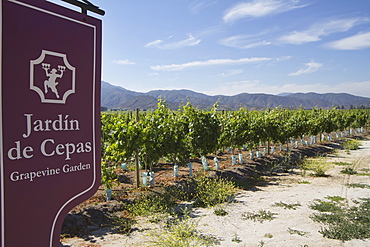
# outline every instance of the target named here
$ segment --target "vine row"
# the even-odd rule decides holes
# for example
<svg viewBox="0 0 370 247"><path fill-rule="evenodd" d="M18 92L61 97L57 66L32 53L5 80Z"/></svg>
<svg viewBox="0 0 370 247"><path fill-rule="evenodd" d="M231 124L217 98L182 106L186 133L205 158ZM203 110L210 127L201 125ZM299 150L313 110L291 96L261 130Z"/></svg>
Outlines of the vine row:
<svg viewBox="0 0 370 247"><path fill-rule="evenodd" d="M196 109L189 103L183 106L177 111L171 111L165 101L160 99L155 110L139 116L134 117L129 113L120 113L114 112L102 113L101 119L102 127L102 159L104 168L132 160L137 154L140 160L150 169L158 163L161 158L169 159L175 164L188 162L190 158L204 156L227 148L233 151L238 148L245 147L251 150L256 149L260 143L265 143L267 147L273 144L283 144L295 139L307 136L316 136L329 133L357 128L366 127L369 120L369 111L360 109L352 110L339 110L334 108L328 110L318 109L306 110L302 109L294 110L289 110L278 108L261 111L252 111L245 109L227 112L217 110L217 104L211 109L207 111Z"/></svg>

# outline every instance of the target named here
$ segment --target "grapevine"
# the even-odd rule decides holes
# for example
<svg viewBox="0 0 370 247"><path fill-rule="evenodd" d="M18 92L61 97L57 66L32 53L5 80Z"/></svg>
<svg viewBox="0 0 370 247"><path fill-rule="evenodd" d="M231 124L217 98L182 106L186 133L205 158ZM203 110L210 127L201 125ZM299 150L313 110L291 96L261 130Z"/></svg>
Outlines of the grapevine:
<svg viewBox="0 0 370 247"><path fill-rule="evenodd" d="M271 144L286 144L290 140L334 132L347 130L351 128L367 127L369 120L369 115L367 111L362 109L350 110L339 110L334 108L327 110L314 108L310 110L299 109L295 110L289 110L277 108L260 111L252 111L245 109L220 113L217 109L217 104L208 111L196 109L188 102L177 111L170 110L166 102L160 98L156 110L141 116L139 121L133 119L132 114L124 113L113 113L105 112L101 114L102 148L103 172L111 171L111 167L117 167L120 163L134 160L135 153L139 154L141 160L149 170L156 166L162 158L170 160L175 164L188 162L191 157L195 158L213 153L218 149L224 149L229 147L233 150L246 146L250 149L256 149L260 143L266 143L268 151Z"/></svg>

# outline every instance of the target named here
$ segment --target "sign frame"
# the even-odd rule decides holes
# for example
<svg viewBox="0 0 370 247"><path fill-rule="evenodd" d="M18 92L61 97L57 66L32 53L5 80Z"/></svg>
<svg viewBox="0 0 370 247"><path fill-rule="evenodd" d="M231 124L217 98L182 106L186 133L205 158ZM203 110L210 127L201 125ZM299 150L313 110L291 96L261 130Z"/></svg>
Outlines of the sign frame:
<svg viewBox="0 0 370 247"><path fill-rule="evenodd" d="M12 223L6 222L6 218L16 219L16 217L9 217L7 213L10 207L9 197L12 184L23 183L26 187L36 183L48 187L49 183L42 182L42 179L48 180L40 175L52 170L51 164L46 167L44 173L37 171L28 173L29 177L35 176L33 181L29 178L29 181L12 180L15 176L9 179L8 168L12 164L13 167L16 162L27 159L31 160L38 155L43 156L36 152L35 147L31 145L24 148L22 152L21 141L29 137L31 139L45 133L35 133L35 126L33 130L29 128L33 114L24 113L23 119L26 120L26 133L23 128L23 139L15 142L15 147L9 148L8 141L9 132L6 132L9 127L5 127L12 123L5 107L10 107L6 104L8 96L5 95L9 93L6 88L10 81L5 78L10 72L3 70L7 65L8 62L4 61L8 47L2 42L9 33L4 34L4 15L9 14L4 12L4 6L8 7L10 5L29 10L31 13L38 13L49 16L51 19L68 22L68 25L81 25L81 28L93 34L93 61L91 63L93 67L90 81L80 81L78 76L75 82L75 73L79 73L81 65L76 70L72 69L73 61L70 65L68 61L53 71L52 67L49 68L43 64L42 67L46 71L47 80L44 82L45 92L49 93L46 100L40 94L43 91L33 85L34 77L37 73L33 73L33 66L40 66L38 68L41 69L41 63L48 54L52 62L59 55L65 62L68 58L61 52L42 50L40 57L30 57L28 69L29 92L26 93L33 94L32 98L40 101L39 104L47 109L52 109L53 106L60 107L66 113L63 115L57 111L54 114L56 119L51 119L49 112L45 117L50 119L45 120L45 124L50 121L50 126L55 123L53 126L55 134L52 137L43 137L45 139L41 145L41 149L44 148L41 152L45 157L41 157L47 159L48 163L60 163L61 157L56 158L50 156L58 156L56 154L62 153L68 156L63 157L66 163L77 155L86 155L88 164L85 172L81 167L87 164L82 164L74 166L76 170L75 173L79 172L85 176L87 173L90 180L82 185L82 182L77 182L82 189L78 188L76 189L78 192L62 196L66 198L61 199L63 202L54 209L52 223L48 225L49 236L34 236L33 228L43 227L39 225L40 222L28 222L30 233L25 233L24 226L21 234L25 240L43 238L40 242L24 242L24 245L59 247L60 230L65 216L72 208L90 197L96 192L100 184L101 171L100 171L100 83L101 83L101 44L102 44L101 20L79 13L44 0L1 0L0 10L2 22L0 26L0 200L1 200L1 231L0 231L0 245L2 247L15 245L9 243L11 237L20 233L9 230ZM85 138L87 135L88 140L84 145L84 152L76 154L75 150L70 154L68 147L71 148L72 145L65 147L65 150L58 149L59 145L52 151L48 148L63 137L60 133L61 127L55 128L58 125L61 126L64 120L62 117L68 118L69 115L76 115L73 108L76 108L76 104L69 104L75 96L81 95L77 88L75 88L75 84L83 83L92 87L88 89L91 93L83 102L87 101L88 98L91 97L91 105L88 107L88 115L91 114L91 125L87 126L77 120L71 126L75 126L75 129L70 128L67 132L72 130L78 130L80 134L80 129ZM60 100L57 88L58 83L55 79L64 80L68 71L72 79L72 89L62 96ZM64 176L64 179L68 179L64 167L73 165L64 164L54 170L59 171L53 179L58 176ZM52 188L44 188L51 194ZM32 166L36 164L34 161L28 162ZM25 205L26 210L30 205ZM50 127L52 134L53 135L53 129ZM13 224L19 224L20 222L15 222ZM56 188L57 191L60 191L60 188ZM63 71L67 71L63 76ZM71 136L75 134L65 134ZM76 148L79 143L72 148ZM48 239L48 244L45 239ZM25 174L23 178L27 177ZM39 201L37 203L43 203Z"/></svg>

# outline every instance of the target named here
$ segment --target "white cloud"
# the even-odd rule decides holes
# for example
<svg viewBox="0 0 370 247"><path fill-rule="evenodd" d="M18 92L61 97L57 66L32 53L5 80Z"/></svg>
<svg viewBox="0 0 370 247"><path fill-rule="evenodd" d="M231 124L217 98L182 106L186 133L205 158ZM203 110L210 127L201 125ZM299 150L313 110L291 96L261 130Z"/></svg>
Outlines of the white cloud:
<svg viewBox="0 0 370 247"><path fill-rule="evenodd" d="M239 69L235 70L229 70L225 72L219 74L219 76L226 77L227 77L243 73L245 71L242 69Z"/></svg>
<svg viewBox="0 0 370 247"><path fill-rule="evenodd" d="M368 33L359 33L350 37L345 38L337 41L331 42L325 45L327 47L332 49L345 50L358 50L368 48L370 47L370 32L366 32Z"/></svg>
<svg viewBox="0 0 370 247"><path fill-rule="evenodd" d="M254 48L262 46L266 46L271 44L271 42L263 40L261 41L260 41L248 44L243 47L245 49Z"/></svg>
<svg viewBox="0 0 370 247"><path fill-rule="evenodd" d="M281 56L283 57L279 57L273 60L266 65L273 66L277 63L287 61L291 59L293 57L291 56Z"/></svg>
<svg viewBox="0 0 370 247"><path fill-rule="evenodd" d="M347 31L353 27L367 22L370 20L367 18L360 18L352 18L332 20L324 22L317 23L313 25L308 29L303 31L294 31L290 33L279 38L279 41L283 43L299 45L304 43L313 42L321 40L321 37L330 35L330 34Z"/></svg>
<svg viewBox="0 0 370 247"><path fill-rule="evenodd" d="M294 31L289 34L281 37L279 40L283 43L293 44L298 45L309 42L319 41L320 39L318 35L310 32L309 31L305 32L298 32Z"/></svg>
<svg viewBox="0 0 370 247"><path fill-rule="evenodd" d="M222 39L220 42L220 44L230 47L245 49L255 48L257 47L270 45L272 43L271 42L263 40L258 41L258 40L250 38L247 36L239 35L235 35L237 36L232 36L228 38Z"/></svg>
<svg viewBox="0 0 370 247"><path fill-rule="evenodd" d="M114 63L121 65L132 65L136 63L134 62L132 62L127 59L125 60L115 60Z"/></svg>
<svg viewBox="0 0 370 247"><path fill-rule="evenodd" d="M194 14L198 14L201 10L210 6L218 2L216 1L210 1L212 2L206 1L199 1L195 0L197 1L192 2L189 6L190 11Z"/></svg>
<svg viewBox="0 0 370 247"><path fill-rule="evenodd" d="M179 71L187 68L198 67L216 65L226 65L239 64L257 62L268 61L272 59L270 58L259 57L255 57L253 58L248 58L234 59L236 60L230 59L215 59L203 61L197 61L180 64L162 65L151 66L151 69L153 70L160 71L158 70L165 71Z"/></svg>
<svg viewBox="0 0 370 247"><path fill-rule="evenodd" d="M144 47L157 47L161 45L164 41L162 40L157 40L150 42L145 45Z"/></svg>
<svg viewBox="0 0 370 247"><path fill-rule="evenodd" d="M290 10L307 6L308 5L297 5L301 0L254 0L252 1L239 3L235 5L226 11L223 20L226 22L231 22L235 21L239 19L250 17L260 17L268 15L276 14L288 11Z"/></svg>
<svg viewBox="0 0 370 247"><path fill-rule="evenodd" d="M304 74L316 72L317 70L323 66L321 63L317 63L313 61L310 62L305 64L306 66L306 67L295 72L290 73L289 76L296 76Z"/></svg>
<svg viewBox="0 0 370 247"><path fill-rule="evenodd" d="M289 60L293 57L291 56L283 56L275 59L277 60L275 61L280 62Z"/></svg>
<svg viewBox="0 0 370 247"><path fill-rule="evenodd" d="M183 48L185 47L198 45L201 41L201 39L195 37L190 34L188 34L188 38L187 39L173 42L167 42L163 40L157 40L150 42L143 47L151 48L154 47L154 48L165 49L176 49ZM171 39L172 37L171 35L167 40Z"/></svg>
<svg viewBox="0 0 370 247"><path fill-rule="evenodd" d="M359 96L368 97L370 96L370 81L354 82L346 82L340 83L333 85L317 83L315 84L298 84L294 83L282 85L272 85L264 84L259 81L237 81L223 84L217 87L211 91L203 91L201 92L210 95L234 95L242 93L252 93L250 94L259 93L274 94L274 95L286 92L296 93L297 92L301 92L306 93L310 92L323 93L347 93Z"/></svg>

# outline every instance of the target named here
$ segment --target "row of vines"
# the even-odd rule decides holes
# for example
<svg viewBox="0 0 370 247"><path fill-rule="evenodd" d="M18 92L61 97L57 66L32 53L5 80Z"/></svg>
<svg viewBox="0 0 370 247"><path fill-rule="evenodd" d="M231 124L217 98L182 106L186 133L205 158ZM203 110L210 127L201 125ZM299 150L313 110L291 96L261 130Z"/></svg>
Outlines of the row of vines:
<svg viewBox="0 0 370 247"><path fill-rule="evenodd" d="M103 169L132 160L136 157L150 169L158 163L161 158L171 160L174 164L187 162L190 158L203 156L227 148L232 150L244 146L253 151L262 141L268 146L272 144L285 143L292 138L301 138L305 136L314 136L324 133L330 133L334 131L343 131L352 128L358 128L366 126L369 120L369 114L367 110L339 110L335 109L325 110L315 108L311 110L289 110L277 108L260 111L251 111L243 108L237 111L222 112L217 110L217 103L212 109L207 111L196 109L189 102L177 111L171 111L164 100L159 100L156 110L136 117L129 113L122 113L110 112L102 113L101 119L102 127L102 162Z"/></svg>

